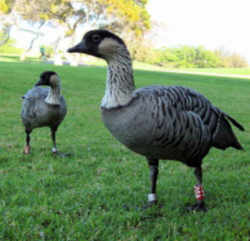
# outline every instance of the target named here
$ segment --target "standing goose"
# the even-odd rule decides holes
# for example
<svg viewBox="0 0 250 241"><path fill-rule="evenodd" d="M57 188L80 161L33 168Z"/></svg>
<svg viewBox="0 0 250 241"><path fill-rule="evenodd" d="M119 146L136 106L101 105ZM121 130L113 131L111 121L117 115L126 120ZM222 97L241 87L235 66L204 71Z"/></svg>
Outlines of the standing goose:
<svg viewBox="0 0 250 241"><path fill-rule="evenodd" d="M22 121L24 125L26 134L26 145L24 149L25 154L30 154L30 134L33 129L46 126L50 127L51 131L51 136L53 143L52 153L57 153L56 142L56 132L58 127L63 120L67 112L66 103L64 98L61 94L60 79L56 72L50 71L44 71L40 76L40 80L36 83L35 87L30 90L22 97L23 99L22 110L21 115ZM42 85L46 85L50 87L47 88L39 87Z"/></svg>
<svg viewBox="0 0 250 241"><path fill-rule="evenodd" d="M105 30L94 30L86 33L81 42L74 47L70 48L68 52L72 52L84 53L101 58L107 61L108 68L105 95L102 100L101 109L103 121L105 125L116 139L133 151L145 156L149 164L151 181L151 192L148 196L149 203L153 204L157 202L156 193L156 187L158 172L158 164L160 159L175 160L180 161L189 166L194 168L197 181L195 188L195 194L197 202L191 207L191 210L206 210L204 199L204 191L202 185L202 160L212 146L223 150L229 147L233 147L237 149L243 149L232 130L230 122L238 128L243 131L244 129L238 122L218 108L212 105L211 102L202 95L192 89L179 86L150 86L142 88L136 90L133 78L133 73L130 55L125 44L122 39L110 32Z"/></svg>

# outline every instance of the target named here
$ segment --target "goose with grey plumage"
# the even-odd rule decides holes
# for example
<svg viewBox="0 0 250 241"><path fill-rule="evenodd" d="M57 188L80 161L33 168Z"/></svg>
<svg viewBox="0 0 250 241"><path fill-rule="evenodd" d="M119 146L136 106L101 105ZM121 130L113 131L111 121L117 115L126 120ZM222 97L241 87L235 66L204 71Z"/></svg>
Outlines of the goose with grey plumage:
<svg viewBox="0 0 250 241"><path fill-rule="evenodd" d="M148 197L149 204L154 204L157 202L156 193L156 187L158 172L158 164L160 159L169 160L177 160L195 169L194 173L197 179L197 183L194 188L196 199L196 203L189 208L192 210L206 210L204 199L204 190L202 184L202 160L207 154L212 146L222 150L231 147L241 150L242 148L233 131L230 123L243 131L244 127L227 114L216 107L204 96L192 89L180 86L150 86L138 89L135 88L131 58L124 41L116 35L106 30L94 30L86 33L80 43L68 50L68 52L85 53L106 60L108 67L105 94L101 103L101 111L104 124L115 138L131 150L146 157L150 168L151 186L151 191Z"/></svg>
<svg viewBox="0 0 250 241"><path fill-rule="evenodd" d="M30 135L33 129L43 127L49 127L51 131L51 136L53 143L52 153L58 153L56 145L56 132L59 126L63 120L67 112L66 102L64 98L61 94L61 88L60 79L56 72L50 71L44 71L40 76L39 80L32 89L27 92L23 97L23 101L21 115L22 121L25 128L26 136L26 145L24 149L25 154L30 154ZM42 85L49 86L45 88L41 87Z"/></svg>

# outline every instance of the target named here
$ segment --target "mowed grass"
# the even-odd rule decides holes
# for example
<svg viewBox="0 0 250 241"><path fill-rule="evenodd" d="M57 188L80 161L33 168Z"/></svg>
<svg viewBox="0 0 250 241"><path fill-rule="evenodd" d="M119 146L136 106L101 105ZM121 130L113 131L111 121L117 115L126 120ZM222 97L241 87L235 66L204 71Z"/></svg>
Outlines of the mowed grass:
<svg viewBox="0 0 250 241"><path fill-rule="evenodd" d="M189 68L185 69L181 69L191 72L205 73L216 74L224 74L231 75L229 74L236 75L240 75L244 76L245 75L249 77L250 79L250 68L193 68Z"/></svg>
<svg viewBox="0 0 250 241"><path fill-rule="evenodd" d="M146 202L150 186L148 166L144 158L131 152L117 142L103 126L99 109L100 102L104 93L106 69L101 67L73 67L67 66L57 67L45 64L31 63L0 62L0 208L0 240L28 240L90 241L115 240L127 241L192 240L233 240L246 241L250 239L250 197L249 193L250 133L250 79L241 79L158 72L136 71L135 76L137 87L155 84L170 85L182 85L194 88L204 94L217 106L235 118L245 126L246 132L235 131L245 149L244 153L230 148L224 152L213 148L204 160L204 183L208 213L186 213L185 204L194 202L193 188L195 181L193 170L178 162L161 161L158 188L159 207L144 210L141 208ZM51 154L51 146L50 133L48 128L36 129L31 136L32 153L27 157L22 153L25 142L24 129L20 120L21 96L30 89L44 70L56 70L62 79L63 94L67 100L68 114L57 132L58 149L71 155L64 158L56 157Z"/></svg>

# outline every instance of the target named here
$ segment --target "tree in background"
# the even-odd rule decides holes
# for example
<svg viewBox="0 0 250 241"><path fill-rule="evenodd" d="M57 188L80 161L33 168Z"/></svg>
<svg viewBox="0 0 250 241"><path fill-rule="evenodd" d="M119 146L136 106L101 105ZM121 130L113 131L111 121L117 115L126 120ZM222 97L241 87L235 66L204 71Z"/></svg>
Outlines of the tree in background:
<svg viewBox="0 0 250 241"><path fill-rule="evenodd" d="M17 51L18 53L22 53L21 58L21 59L25 59L25 54L31 50L35 41L42 35L40 29L43 25L42 21L37 25L39 25L37 29L35 28L38 26L33 26L33 30L24 28L23 29L20 23L20 18L17 13L16 10L19 5L23 3L22 2L18 0L0 0L0 18L2 26L2 29L0 41L0 46L7 45L4 49L12 49L12 51L10 52ZM15 26L20 30L31 33L33 37L30 42L30 43L25 51L21 51L13 46L10 46L10 43L14 44L14 41L9 41L10 37L11 28ZM32 14L34 15L37 13L35 12ZM2 50L3 52L3 47Z"/></svg>
<svg viewBox="0 0 250 241"><path fill-rule="evenodd" d="M126 33L126 37L128 38L128 34L132 34L132 36L138 37L143 35L150 27L150 16L146 9L147 0L98 0L99 4L104 9L103 14L105 17L104 26L109 29L118 33Z"/></svg>
<svg viewBox="0 0 250 241"><path fill-rule="evenodd" d="M73 39L76 31L77 27L100 28L105 28L120 33L118 34L127 33L123 35L131 39L137 38L143 35L143 34L150 26L150 18L146 8L147 0L80 0L76 1L70 0L16 0L15 9L24 19L33 24L45 24L49 22L55 26L60 27L64 30L58 34L58 38L55 42L55 47L54 52L58 53L58 47L61 41L68 37Z"/></svg>
<svg viewBox="0 0 250 241"><path fill-rule="evenodd" d="M221 60L221 66L219 67L232 68L237 68L247 67L248 65L248 63L246 59L240 55L236 53L232 53L228 51L224 50L226 49L221 48L216 50L215 53Z"/></svg>
<svg viewBox="0 0 250 241"><path fill-rule="evenodd" d="M203 46L194 47L190 46L182 46L173 48L169 48L153 49L149 43L148 46L144 42L139 48L134 51L135 55L135 58L139 61L166 67L171 68L210 68L227 67L236 68L247 67L248 65L247 61L241 55L234 53L232 54L228 52L219 50L213 51L205 49Z"/></svg>
<svg viewBox="0 0 250 241"><path fill-rule="evenodd" d="M5 44L9 41L11 28L15 23L16 25L16 17L13 10L13 7L15 3L15 0L0 0L0 22L2 26L0 42L0 46L1 46Z"/></svg>
<svg viewBox="0 0 250 241"><path fill-rule="evenodd" d="M0 16L2 15L6 15L10 14L12 10L15 3L15 0L0 0Z"/></svg>
<svg viewBox="0 0 250 241"><path fill-rule="evenodd" d="M53 26L57 34L57 38L51 46L45 47L49 49L50 55L54 55L54 59L61 61L61 54L64 50L60 46L67 48L67 44L62 42L68 40L75 43L76 32L81 34L91 28L105 28L117 33L125 40L130 50L133 59L144 62L168 67L181 68L186 68L193 67L197 68L228 67L247 67L247 62L241 55L234 53L233 54L222 50L210 51L201 46L197 47L187 46L181 46L177 48L170 48L154 49L152 42L145 38L153 24L154 28L156 23L152 22L146 8L147 0L45 0L0 0L0 25L1 29L0 40L0 46L8 43L12 26L17 26L20 30L31 33L33 37L25 50L24 55L32 49L34 44L38 39L44 35L44 26ZM20 26L20 16L30 24L31 28L27 29ZM166 27L160 23L155 32L151 33L152 39L163 26L167 31Z"/></svg>
<svg viewBox="0 0 250 241"><path fill-rule="evenodd" d="M7 54L20 55L22 53L22 49L20 49L16 47L15 46L16 41L13 39L9 38L5 43L0 46L0 53L3 54ZM5 35L0 32L0 43L2 38L3 40L5 37L3 36Z"/></svg>

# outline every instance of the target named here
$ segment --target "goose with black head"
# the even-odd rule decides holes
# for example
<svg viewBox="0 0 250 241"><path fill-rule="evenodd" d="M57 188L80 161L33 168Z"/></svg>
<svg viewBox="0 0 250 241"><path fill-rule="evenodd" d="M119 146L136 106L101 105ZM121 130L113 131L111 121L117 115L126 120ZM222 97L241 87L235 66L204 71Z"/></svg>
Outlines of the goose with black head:
<svg viewBox="0 0 250 241"><path fill-rule="evenodd" d="M64 98L61 94L61 88L60 79L57 73L53 71L45 71L40 75L40 79L35 85L35 87L31 89L22 97L23 101L21 115L22 121L25 128L26 136L26 145L24 149L24 153L29 155L30 151L30 135L33 129L43 127L49 127L51 130L51 136L53 143L52 153L58 153L56 146L56 132L59 126L63 120L67 112L67 108L66 103ZM49 86L45 88L41 87L42 85Z"/></svg>
<svg viewBox="0 0 250 241"><path fill-rule="evenodd" d="M231 123L243 131L244 127L227 114L216 107L205 97L192 89L180 86L150 86L138 89L135 88L131 58L128 50L123 40L116 35L106 30L94 30L86 33L81 42L74 47L70 48L68 52L75 53L73 52L83 53L101 58L107 61L108 67L105 93L101 103L101 111L104 124L115 138L131 150L146 157L150 168L151 186L151 190L148 196L149 203L153 204L157 202L156 189L159 159L179 161L193 168L197 181L195 188L196 203L189 208L192 210L206 210L204 198L204 190L202 184L202 160L208 153L211 147L215 147L223 150L229 147L232 147L240 150L243 149L236 137L231 127Z"/></svg>

